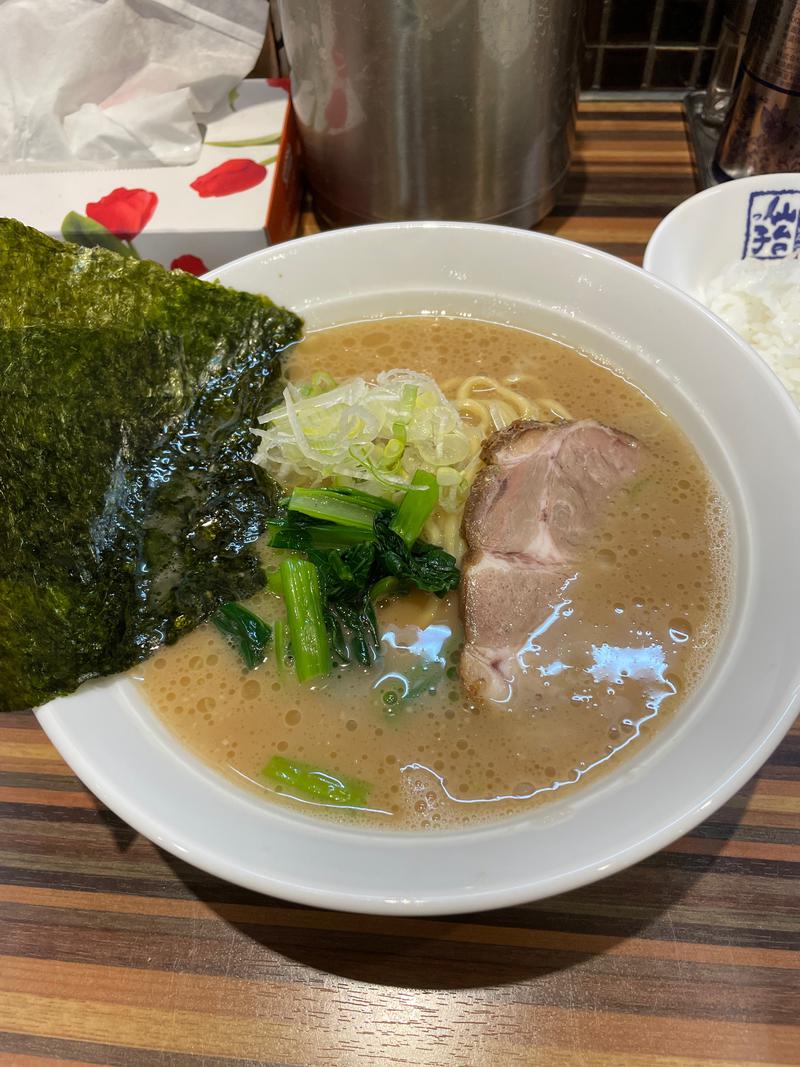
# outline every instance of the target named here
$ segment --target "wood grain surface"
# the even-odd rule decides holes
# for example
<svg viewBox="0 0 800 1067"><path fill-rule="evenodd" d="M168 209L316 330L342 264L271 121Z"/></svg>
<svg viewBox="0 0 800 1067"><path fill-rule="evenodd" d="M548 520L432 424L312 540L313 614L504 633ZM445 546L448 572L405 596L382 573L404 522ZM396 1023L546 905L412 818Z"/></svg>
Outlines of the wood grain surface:
<svg viewBox="0 0 800 1067"><path fill-rule="evenodd" d="M249 1065L348 1067L352 1065L663 1067L800 1064L800 730L797 726L762 770L736 797L690 835L639 865L593 886L529 906L451 919L391 919L353 916L295 906L237 889L180 862L137 835L86 791L49 744L30 712L0 717L0 1063L38 1067L80 1063L143 1067ZM637 262L658 219L695 189L678 104L591 103L582 106L575 166L558 206L540 229L592 244Z"/></svg>

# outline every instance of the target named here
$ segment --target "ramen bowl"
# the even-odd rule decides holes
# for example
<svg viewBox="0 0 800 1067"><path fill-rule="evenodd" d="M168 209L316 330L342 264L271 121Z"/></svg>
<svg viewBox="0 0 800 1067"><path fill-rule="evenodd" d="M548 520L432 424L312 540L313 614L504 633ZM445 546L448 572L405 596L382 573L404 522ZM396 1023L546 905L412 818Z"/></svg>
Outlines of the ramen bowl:
<svg viewBox="0 0 800 1067"><path fill-rule="evenodd" d="M228 265L209 276L233 287L266 294L302 314L309 329L385 315L443 313L524 327L602 356L657 402L689 438L730 504L734 554L730 609L709 669L670 722L631 759L595 783L517 816L465 829L423 832L391 831L317 820L242 791L197 760L162 726L129 676L91 684L38 710L39 721L66 761L101 801L154 843L195 866L249 889L307 904L363 912L394 914L444 914L507 906L574 889L640 860L690 830L735 793L766 759L793 722L800 693L800 658L794 622L800 595L800 499L786 488L800 482L800 417L782 388L747 345L695 301L653 276L599 251L537 233L473 224L437 223L391 224L331 232L277 246Z"/></svg>

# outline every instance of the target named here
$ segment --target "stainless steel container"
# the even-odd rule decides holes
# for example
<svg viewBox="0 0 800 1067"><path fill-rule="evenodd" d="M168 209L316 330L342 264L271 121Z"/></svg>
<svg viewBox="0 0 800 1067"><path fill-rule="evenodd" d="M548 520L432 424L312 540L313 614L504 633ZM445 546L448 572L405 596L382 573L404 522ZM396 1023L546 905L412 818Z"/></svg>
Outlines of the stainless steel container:
<svg viewBox="0 0 800 1067"><path fill-rule="evenodd" d="M551 208L571 158L578 84L578 50L581 37L582 0L280 0L280 16L292 77L292 96L302 138L306 168L319 218L326 225L423 218L489 221L529 227Z"/></svg>
<svg viewBox="0 0 800 1067"><path fill-rule="evenodd" d="M757 174L800 171L800 3L795 0L758 0L747 39L734 97L720 141L715 162L724 177L735 178Z"/></svg>

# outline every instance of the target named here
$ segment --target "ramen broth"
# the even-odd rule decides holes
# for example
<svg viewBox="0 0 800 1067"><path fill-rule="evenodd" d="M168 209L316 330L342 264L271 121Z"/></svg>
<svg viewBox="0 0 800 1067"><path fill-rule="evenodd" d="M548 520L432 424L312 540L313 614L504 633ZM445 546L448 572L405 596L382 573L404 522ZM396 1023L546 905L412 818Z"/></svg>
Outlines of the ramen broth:
<svg viewBox="0 0 800 1067"><path fill-rule="evenodd" d="M726 609L730 573L727 511L699 458L679 429L650 399L611 368L556 341L518 329L462 319L408 317L348 325L312 333L288 355L287 376L299 382L319 370L331 371L339 381L399 366L425 372L442 384L482 372L531 397L552 397L575 418L594 418L634 435L643 444L643 468L598 517L580 563L546 618L537 619L524 656L525 669L539 677L535 703L476 706L464 695L456 666L462 636L456 593L442 599L418 592L378 606L383 655L370 670L351 665L314 684L301 685L290 670L279 671L273 654L257 669L248 671L227 641L209 623L157 654L139 670L148 702L166 726L197 756L235 782L268 798L279 795L261 771L276 753L370 784L366 812L326 807L307 798L282 796L280 802L360 824L402 828L457 827L519 812L591 781L635 752L672 717L708 665ZM281 600L265 592L247 604L269 622L282 616ZM263 551L268 565L281 554L269 549Z"/></svg>

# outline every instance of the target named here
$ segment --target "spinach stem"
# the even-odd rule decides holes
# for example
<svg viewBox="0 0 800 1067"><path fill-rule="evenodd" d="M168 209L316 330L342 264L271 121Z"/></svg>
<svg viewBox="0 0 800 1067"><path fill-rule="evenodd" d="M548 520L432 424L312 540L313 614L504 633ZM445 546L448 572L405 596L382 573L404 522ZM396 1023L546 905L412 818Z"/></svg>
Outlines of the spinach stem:
<svg viewBox="0 0 800 1067"><path fill-rule="evenodd" d="M281 563L280 574L287 614L288 628L298 679L302 682L329 674L331 669L331 656L324 618L318 570L315 564L302 559L289 559Z"/></svg>
<svg viewBox="0 0 800 1067"><path fill-rule="evenodd" d="M269 761L261 773L269 780L325 803L350 806L364 806L369 792L369 786L365 782L329 772L315 766L275 754Z"/></svg>
<svg viewBox="0 0 800 1067"><path fill-rule="evenodd" d="M312 489L294 488L288 504L288 511L302 514L315 519L371 532L376 508L356 498L349 498L334 491L322 489Z"/></svg>
<svg viewBox="0 0 800 1067"><path fill-rule="evenodd" d="M274 523L269 541L270 547L305 551L309 549L325 550L333 548L345 548L356 544L374 540L374 530L354 527L347 527L330 523L319 524L293 525L287 522L282 526Z"/></svg>
<svg viewBox="0 0 800 1067"><path fill-rule="evenodd" d="M419 468L413 476L410 486L390 524L390 528L402 538L407 548L410 548L419 537L425 523L438 502L439 494L438 486L435 476L431 473Z"/></svg>
<svg viewBox="0 0 800 1067"><path fill-rule="evenodd" d="M278 675L282 678L285 676L288 647L288 639L286 623L281 619L277 619L274 624L274 644Z"/></svg>

